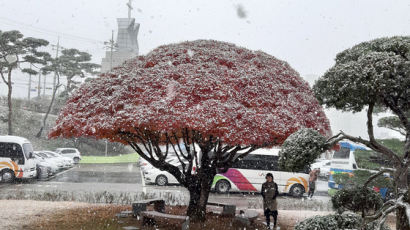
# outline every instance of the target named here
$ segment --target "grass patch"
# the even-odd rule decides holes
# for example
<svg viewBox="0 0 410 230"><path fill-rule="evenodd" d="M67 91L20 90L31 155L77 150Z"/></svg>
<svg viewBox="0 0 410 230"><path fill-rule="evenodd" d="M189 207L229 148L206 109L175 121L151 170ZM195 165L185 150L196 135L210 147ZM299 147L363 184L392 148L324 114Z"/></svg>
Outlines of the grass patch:
<svg viewBox="0 0 410 230"><path fill-rule="evenodd" d="M107 156L109 157L102 156L82 156L82 158L80 162L82 164L87 164L94 163L92 164L105 163L134 163L138 162L139 156L137 153L134 153L130 154L126 154L115 156Z"/></svg>
<svg viewBox="0 0 410 230"><path fill-rule="evenodd" d="M328 192L329 196L333 197L339 190L335 189L331 188L333 189L329 189Z"/></svg>
<svg viewBox="0 0 410 230"><path fill-rule="evenodd" d="M50 230L60 229L63 230L88 230L101 229L108 230L112 230L116 229L121 230L126 226L134 226L140 229L153 230L174 230L181 229L180 225L169 223L158 223L154 226L143 226L141 219L131 217L121 218L116 217L115 214L126 210L131 210L131 206L111 205L106 205L104 206L93 206L85 208L79 208L69 209L57 212L50 215L45 215L39 220L29 225L24 226L24 229L31 230L37 229ZM232 218L219 216L211 212L207 214L207 220L203 223L190 223L190 229L202 229L225 230L234 230L238 229ZM166 206L166 213L177 215L186 215L186 206ZM253 226L246 229L253 230L259 229L261 230L266 229L260 221L257 221Z"/></svg>
<svg viewBox="0 0 410 230"><path fill-rule="evenodd" d="M104 229L108 230L115 229L121 229L125 226L136 225L137 220L130 218L122 218L120 219L115 216L115 214L126 210L130 210L130 206L105 205L107 206L96 206L84 208L67 209L63 211L55 212L49 216L45 216L40 220L27 226L24 226L24 229L32 230L36 229L53 230L51 229L73 230L84 229L82 230Z"/></svg>

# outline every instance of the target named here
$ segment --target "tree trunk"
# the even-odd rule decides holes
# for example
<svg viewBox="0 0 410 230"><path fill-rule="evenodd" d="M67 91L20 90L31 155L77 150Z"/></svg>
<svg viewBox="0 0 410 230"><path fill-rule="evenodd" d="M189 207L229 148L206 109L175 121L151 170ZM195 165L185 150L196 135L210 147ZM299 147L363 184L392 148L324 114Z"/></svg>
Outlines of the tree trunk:
<svg viewBox="0 0 410 230"><path fill-rule="evenodd" d="M43 118L42 125L39 131L36 135L37 138L40 138L42 134L42 132L44 129L46 125L46 121L50 112L52 107L55 100L55 96L58 88L59 87L59 83L58 86L57 84L53 90L53 92L50 104L49 105L46 113L44 117Z"/></svg>
<svg viewBox="0 0 410 230"><path fill-rule="evenodd" d="M410 219L408 219L406 211L406 208L402 207L401 207L396 210L396 229L399 230L410 230ZM409 188L408 182L408 178L407 174L409 169L405 169L401 168L402 169L398 170L397 171L399 175L400 171L405 171L400 178L397 176L395 176L396 181L397 185L397 189L401 189L402 190L407 191L407 195L408 197L410 193L408 190ZM409 197L405 200L407 203L410 202ZM397 192L396 190L396 194L397 196Z"/></svg>
<svg viewBox="0 0 410 230"><path fill-rule="evenodd" d="M406 210L405 208L401 207L397 209L396 214L396 230L410 230L409 221L407 217Z"/></svg>
<svg viewBox="0 0 410 230"><path fill-rule="evenodd" d="M8 135L13 135L12 122L12 97L11 99L12 94L12 90L11 73L11 66L8 71L8 105Z"/></svg>
<svg viewBox="0 0 410 230"><path fill-rule="evenodd" d="M187 210L187 214L190 218L190 220L194 222L198 221L203 222L206 218L206 208L208 201L209 195L211 188L213 179L216 174L216 170L212 168L201 168L197 175L195 176L197 180L195 181L198 183L191 183L188 189L190 194L190 198L189 205Z"/></svg>

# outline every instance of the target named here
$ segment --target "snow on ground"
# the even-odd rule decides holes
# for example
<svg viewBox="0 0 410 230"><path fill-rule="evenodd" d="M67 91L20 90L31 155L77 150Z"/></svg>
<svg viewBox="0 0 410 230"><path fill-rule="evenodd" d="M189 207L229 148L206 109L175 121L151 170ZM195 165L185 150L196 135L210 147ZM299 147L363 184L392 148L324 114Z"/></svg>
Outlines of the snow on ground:
<svg viewBox="0 0 410 230"><path fill-rule="evenodd" d="M22 200L0 200L0 229L17 230L24 229L24 226L29 224L31 222L39 219L56 211L89 206L90 204L85 203L71 202L56 202L44 201Z"/></svg>
<svg viewBox="0 0 410 230"><path fill-rule="evenodd" d="M45 218L49 215L56 212L69 209L93 206L98 204L94 204L75 202L57 202L45 201L23 200L0 200L0 229L15 230L21 230L23 229L32 222ZM329 211L296 210L295 210L279 210L278 223L285 228L283 229L292 229L295 224L307 218L319 215L325 215L333 213ZM395 226L395 220L394 216L390 215L387 220L387 223L393 230ZM259 208L255 209L251 209L259 213L259 220L264 222L263 210ZM211 208L207 211L216 211L220 210ZM246 209L246 207L241 207L242 209Z"/></svg>

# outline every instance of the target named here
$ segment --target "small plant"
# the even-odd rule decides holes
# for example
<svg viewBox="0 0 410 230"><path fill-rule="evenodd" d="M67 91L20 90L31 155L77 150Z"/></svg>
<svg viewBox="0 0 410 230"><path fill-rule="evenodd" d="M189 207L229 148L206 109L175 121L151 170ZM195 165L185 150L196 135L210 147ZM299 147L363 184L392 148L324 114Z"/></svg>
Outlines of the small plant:
<svg viewBox="0 0 410 230"><path fill-rule="evenodd" d="M355 214L330 214L332 215L321 216L317 216L310 218L298 223L295 227L295 230L330 230L351 229L375 230L378 224L379 223L372 222L368 224L362 228L362 218ZM381 230L389 230L388 226L382 226Z"/></svg>
<svg viewBox="0 0 410 230"><path fill-rule="evenodd" d="M383 204L383 202L380 194L368 188L360 187L356 187L349 189L343 189L337 192L331 199L334 209L338 210L341 213L347 210L355 212L361 212L363 218L369 210L378 210Z"/></svg>

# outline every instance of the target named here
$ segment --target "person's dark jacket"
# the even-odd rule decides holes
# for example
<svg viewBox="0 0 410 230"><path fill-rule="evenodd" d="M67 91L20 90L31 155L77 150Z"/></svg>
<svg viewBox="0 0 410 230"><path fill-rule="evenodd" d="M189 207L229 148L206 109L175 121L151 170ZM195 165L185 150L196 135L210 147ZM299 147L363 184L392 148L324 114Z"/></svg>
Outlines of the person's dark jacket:
<svg viewBox="0 0 410 230"><path fill-rule="evenodd" d="M277 199L275 198L279 195L278 188L277 184L274 182L273 181L275 189L275 193L273 197L273 199ZM267 183L263 183L262 185L262 189L260 190L262 190L261 194L264 200L265 198L265 190Z"/></svg>

